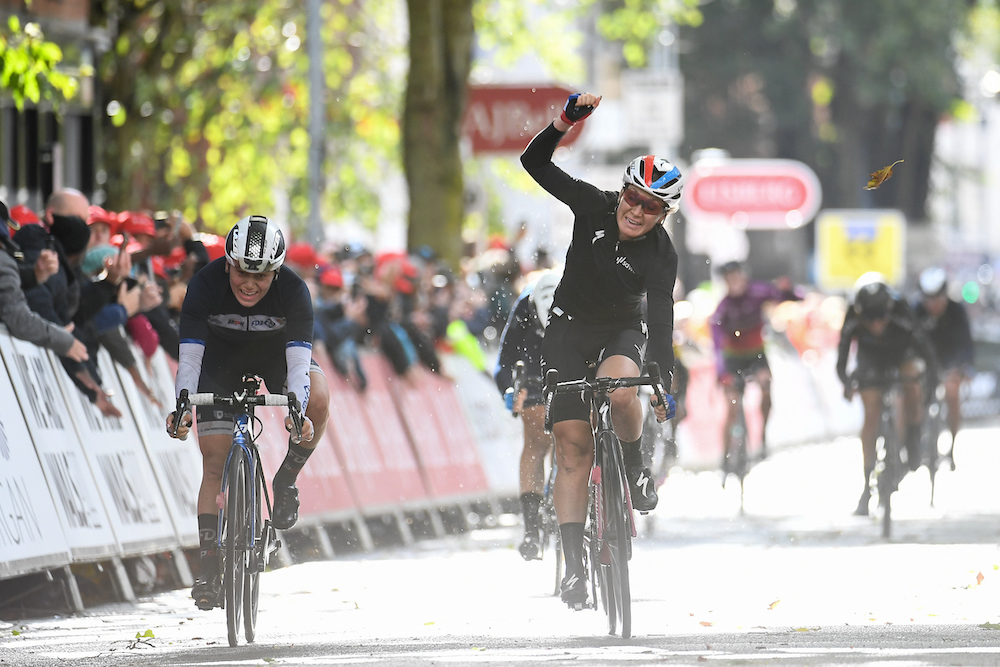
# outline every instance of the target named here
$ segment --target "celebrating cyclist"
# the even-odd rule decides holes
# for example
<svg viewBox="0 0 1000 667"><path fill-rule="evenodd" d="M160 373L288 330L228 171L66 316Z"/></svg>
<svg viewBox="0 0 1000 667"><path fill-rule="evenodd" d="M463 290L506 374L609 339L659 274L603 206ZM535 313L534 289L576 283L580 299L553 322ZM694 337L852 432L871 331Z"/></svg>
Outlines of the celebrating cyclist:
<svg viewBox="0 0 1000 667"><path fill-rule="evenodd" d="M271 519L275 528L288 529L297 521L299 504L296 477L322 437L329 413L329 392L324 374L311 358L313 327L312 301L307 286L291 269L283 266L286 244L280 228L266 216L251 215L240 220L227 234L224 256L210 263L191 279L181 311L179 360L175 386L178 397L181 391L230 394L241 389L243 375L259 375L272 392L287 390L299 397L304 415L301 442L289 441L287 454L273 480L274 502ZM216 550L218 515L217 496L230 446L235 416L230 408L198 407L197 419L198 437L203 459L203 477L198 500L201 570L191 593L200 609L210 609L219 603L221 583ZM170 414L167 419L168 434L177 418L181 422L175 437L186 438L192 421L190 413ZM293 425L289 417L285 423L290 432Z"/></svg>
<svg viewBox="0 0 1000 667"><path fill-rule="evenodd" d="M863 516L868 514L870 497L869 478L875 466L877 433L882 407L882 394L895 373L903 384L904 422L906 426L904 443L909 467L914 470L919 466L920 427L922 422L923 392L921 378L930 388L937 385L936 361L930 343L917 323L907 303L890 288L881 274L870 272L861 276L854 286L852 307L846 313L838 349L837 372L845 388L845 398L850 400L856 391L860 394L864 410L864 420L861 433L864 471L864 487L855 514ZM856 341L856 366L852 375L848 375L847 368L852 341Z"/></svg>
<svg viewBox="0 0 1000 667"><path fill-rule="evenodd" d="M961 423L961 407L959 394L962 383L971 376L974 359L974 348L968 316L962 304L949 298L947 293L948 285L946 272L941 267L930 267L922 272L919 279L921 298L914 308L917 319L924 328L934 349L943 376L948 426L951 433L951 446L948 456L954 468L954 442Z"/></svg>
<svg viewBox="0 0 1000 667"><path fill-rule="evenodd" d="M543 368L559 370L560 380L585 379L590 361L597 364L598 377L637 377L646 357L658 363L668 380L672 365L673 290L679 258L662 223L678 206L682 187L680 171L667 160L651 155L636 158L627 166L620 191L604 191L570 176L551 162L554 150L570 128L598 108L601 97L588 93L570 95L560 116L533 138L521 157L523 167L542 188L571 208L575 217L572 240L566 255L563 275L557 287L542 347ZM556 445L558 468L554 492L554 502L562 538L566 569L560 595L570 608L581 608L587 599L582 553L589 480L594 450L589 404L581 395L555 394L550 409ZM619 389L611 395L614 430L622 444L633 507L643 512L655 508L657 501L655 486L640 451L642 407L635 389ZM673 415L673 399L668 399L669 406L655 406L661 422ZM648 322L642 319L641 301L644 294L648 297Z"/></svg>
<svg viewBox="0 0 1000 667"><path fill-rule="evenodd" d="M726 282L727 294L720 302L711 320L711 328L716 354L716 370L719 383L724 388L729 408L726 415L723 432L724 449L721 469L727 473L730 456L734 454L731 450L730 434L736 418L738 390L734 385L734 376L751 377L759 384L761 392L761 410L764 427L761 442L761 458L766 457L766 426L771 407L771 374L764 348L763 330L764 324L763 307L765 303L801 299L787 282L782 286L762 281L751 281L740 262L732 261L722 265L718 271Z"/></svg>
<svg viewBox="0 0 1000 667"><path fill-rule="evenodd" d="M501 336L499 354L493 377L502 393L513 390L512 381L516 363L520 360L524 365L523 379L517 395L512 395L512 412L521 416L523 428L523 447L519 468L520 496L525 532L519 551L524 560L535 560L541 558L540 523L539 509L543 498L544 484L544 459L551 447L551 437L544 431L544 408L542 396L541 347L551 305L560 274L552 270L545 270L529 283L515 302Z"/></svg>

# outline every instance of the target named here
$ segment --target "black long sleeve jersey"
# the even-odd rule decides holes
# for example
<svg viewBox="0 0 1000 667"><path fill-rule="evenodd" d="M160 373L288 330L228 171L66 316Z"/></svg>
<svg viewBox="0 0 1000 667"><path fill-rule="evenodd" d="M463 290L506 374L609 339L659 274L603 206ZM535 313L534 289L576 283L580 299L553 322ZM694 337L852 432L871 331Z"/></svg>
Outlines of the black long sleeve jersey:
<svg viewBox="0 0 1000 667"><path fill-rule="evenodd" d="M673 289L677 272L678 256L666 230L660 224L638 239L620 241L616 216L619 193L600 189L570 176L552 163L552 155L563 135L551 124L533 139L521 156L522 166L542 188L570 207L575 217L572 240L567 252L563 276L556 290L553 307L583 321L605 324L620 323L624 329L642 322L642 296L648 299L648 360L656 361L665 375L672 369Z"/></svg>

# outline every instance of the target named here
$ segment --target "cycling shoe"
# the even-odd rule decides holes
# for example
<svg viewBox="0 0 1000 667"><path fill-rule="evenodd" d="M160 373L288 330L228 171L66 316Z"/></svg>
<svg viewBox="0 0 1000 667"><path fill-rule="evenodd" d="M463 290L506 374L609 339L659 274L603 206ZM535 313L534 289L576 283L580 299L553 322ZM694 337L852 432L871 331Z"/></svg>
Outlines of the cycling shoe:
<svg viewBox="0 0 1000 667"><path fill-rule="evenodd" d="M650 469L644 466L637 466L627 470L627 476L629 483L632 506L636 511L645 512L653 510L657 505L658 497Z"/></svg>
<svg viewBox="0 0 1000 667"><path fill-rule="evenodd" d="M271 515L271 523L275 528L283 530L291 528L297 521L298 517L299 503L298 489L294 484L286 485L274 484L274 503Z"/></svg>
<svg viewBox="0 0 1000 667"><path fill-rule="evenodd" d="M222 588L221 579L218 575L206 579L198 578L192 588L192 598L194 598L197 607L202 610L210 610L216 607L221 607Z"/></svg>
<svg viewBox="0 0 1000 667"><path fill-rule="evenodd" d="M586 583L586 578L583 573L571 572L567 572L561 583L560 590L560 596L562 600L570 609L581 610L587 606L588 597Z"/></svg>

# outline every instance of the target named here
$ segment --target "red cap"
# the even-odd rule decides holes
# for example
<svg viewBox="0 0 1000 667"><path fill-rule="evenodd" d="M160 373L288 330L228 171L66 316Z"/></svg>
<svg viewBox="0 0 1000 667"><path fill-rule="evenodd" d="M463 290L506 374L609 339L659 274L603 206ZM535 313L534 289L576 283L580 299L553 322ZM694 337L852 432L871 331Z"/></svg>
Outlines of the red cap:
<svg viewBox="0 0 1000 667"><path fill-rule="evenodd" d="M285 261L295 266L313 268L319 263L320 258L313 247L309 243L303 242L293 242L286 248Z"/></svg>
<svg viewBox="0 0 1000 667"><path fill-rule="evenodd" d="M343 277L340 269L335 266L328 266L319 274L319 281L321 285L336 288L342 288L344 285Z"/></svg>
<svg viewBox="0 0 1000 667"><path fill-rule="evenodd" d="M138 234L145 234L151 236L156 236L155 225L153 219L144 213L132 211L125 211L118 214L118 221L120 225L119 231L124 231L134 236Z"/></svg>
<svg viewBox="0 0 1000 667"><path fill-rule="evenodd" d="M225 255L225 238L217 235L204 232L200 234L200 239L206 249L210 260L215 260Z"/></svg>
<svg viewBox="0 0 1000 667"><path fill-rule="evenodd" d="M9 209L9 218L20 225L31 224L40 224L40 220L36 214L30 209L23 205L17 205Z"/></svg>
<svg viewBox="0 0 1000 667"><path fill-rule="evenodd" d="M108 211L97 205L90 205L87 223L89 225L100 223L107 224L110 228L110 232L112 235L118 232L118 214Z"/></svg>

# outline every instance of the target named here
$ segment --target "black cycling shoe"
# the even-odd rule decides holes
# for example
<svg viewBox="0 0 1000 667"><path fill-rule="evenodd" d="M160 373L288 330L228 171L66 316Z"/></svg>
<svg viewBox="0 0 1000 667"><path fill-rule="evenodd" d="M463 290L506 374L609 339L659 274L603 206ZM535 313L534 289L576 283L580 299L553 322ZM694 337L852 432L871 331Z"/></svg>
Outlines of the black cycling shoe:
<svg viewBox="0 0 1000 667"><path fill-rule="evenodd" d="M657 505L658 497L650 469L644 466L637 466L627 470L627 476L629 483L632 505L635 510L642 512L652 511Z"/></svg>
<svg viewBox="0 0 1000 667"><path fill-rule="evenodd" d="M582 572L580 573L569 571L564 577L561 583L560 592L560 596L562 600L570 609L581 610L587 606L588 597L586 583L586 578Z"/></svg>
<svg viewBox="0 0 1000 667"><path fill-rule="evenodd" d="M538 560L542 560L541 547L541 542L537 532L533 534L526 532L524 538L519 547L519 553L525 561Z"/></svg>
<svg viewBox="0 0 1000 667"><path fill-rule="evenodd" d="M215 575L206 579L200 578L196 580L192 588L192 598L194 598L197 607L202 610L210 610L216 607L222 607L222 584L220 575Z"/></svg>
<svg viewBox="0 0 1000 667"><path fill-rule="evenodd" d="M285 485L275 483L273 487L274 491L274 502L271 514L271 523L275 528L283 530L291 528L297 522L299 506L298 488L293 484Z"/></svg>

